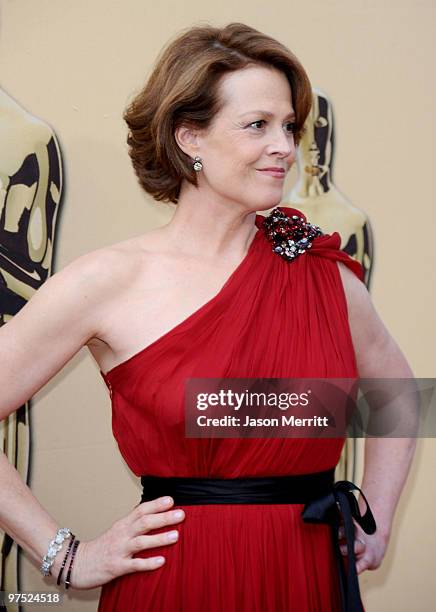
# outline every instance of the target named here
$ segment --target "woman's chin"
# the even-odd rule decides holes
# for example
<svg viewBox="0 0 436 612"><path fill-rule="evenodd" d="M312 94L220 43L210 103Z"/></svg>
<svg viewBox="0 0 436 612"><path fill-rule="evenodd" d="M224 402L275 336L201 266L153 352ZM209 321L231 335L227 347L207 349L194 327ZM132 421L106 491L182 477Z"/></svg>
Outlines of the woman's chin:
<svg viewBox="0 0 436 612"><path fill-rule="evenodd" d="M273 208L279 205L283 198L283 190L281 189L279 190L275 190L275 193L273 194L270 192L266 194L262 201L262 209L268 209Z"/></svg>

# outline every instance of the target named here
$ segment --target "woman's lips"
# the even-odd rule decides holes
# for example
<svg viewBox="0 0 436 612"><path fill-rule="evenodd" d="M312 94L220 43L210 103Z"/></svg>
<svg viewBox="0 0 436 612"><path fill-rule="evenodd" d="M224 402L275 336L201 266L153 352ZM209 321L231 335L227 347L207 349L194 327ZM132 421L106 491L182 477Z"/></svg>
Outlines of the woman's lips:
<svg viewBox="0 0 436 612"><path fill-rule="evenodd" d="M280 179L284 179L285 177L285 171L283 170L263 169L259 170L258 171L276 178Z"/></svg>

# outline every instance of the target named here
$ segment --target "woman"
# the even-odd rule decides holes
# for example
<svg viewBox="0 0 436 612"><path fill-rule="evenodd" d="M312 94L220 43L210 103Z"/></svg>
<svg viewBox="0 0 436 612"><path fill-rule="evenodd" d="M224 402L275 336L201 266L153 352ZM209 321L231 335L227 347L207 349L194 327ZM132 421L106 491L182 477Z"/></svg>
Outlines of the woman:
<svg viewBox="0 0 436 612"><path fill-rule="evenodd" d="M60 526L40 505L2 455L0 476L3 495L0 524L27 552L61 583L80 590L103 586L98 610L318 611L363 609L352 572L378 568L386 551L395 510L414 450L409 440L372 440L362 486L376 521L368 510L363 521L354 511L355 536L340 531L344 564L338 565L337 524L308 516L317 508L306 503L331 490L329 482L341 453L344 439L187 439L183 426L183 386L187 378L312 377L380 377L377 365L381 351L385 358L384 377L411 377L410 367L373 308L363 282L361 266L341 251L339 234L324 235L297 210L281 207L265 219L258 211L268 211L281 201L284 179L294 160L312 98L309 79L297 58L281 43L243 24L234 23L222 28L204 26L189 28L167 46L146 85L126 110L131 158L142 188L156 199L178 204L172 220L164 227L82 256L50 278L11 322L0 330L2 353L0 415L3 419L48 382L84 344L88 346L110 391L113 410L113 431L125 460L144 485L142 502L97 538L83 543L69 531L58 533L60 551L46 549ZM271 503L270 487L276 485L288 477L301 501ZM241 501L240 479L250 478L250 487L262 486L261 503ZM296 254L272 242L278 236L306 237ZM180 479L196 479L189 503L180 503ZM216 501L201 488L206 479L214 479ZM231 494L223 504L222 485L230 482ZM363 515L368 508L362 495L357 500ZM27 371L26 379L14 377L15 371ZM341 508L346 515L345 488Z"/></svg>

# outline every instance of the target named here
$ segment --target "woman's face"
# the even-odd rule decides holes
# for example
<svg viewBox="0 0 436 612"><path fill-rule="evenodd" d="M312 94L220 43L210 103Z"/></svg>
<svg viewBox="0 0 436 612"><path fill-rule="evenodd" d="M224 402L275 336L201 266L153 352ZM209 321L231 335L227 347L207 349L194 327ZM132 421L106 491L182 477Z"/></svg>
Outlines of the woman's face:
<svg viewBox="0 0 436 612"><path fill-rule="evenodd" d="M295 116L292 104L292 92L286 76L276 69L259 66L252 66L225 75L220 84L220 92L225 103L207 131L200 134L198 141L198 155L202 158L203 168L198 176L200 189L205 188L227 200L243 203L248 210L266 210L278 204L282 198L285 177L295 158L296 151L293 133ZM277 168L285 171L274 176L264 168Z"/></svg>

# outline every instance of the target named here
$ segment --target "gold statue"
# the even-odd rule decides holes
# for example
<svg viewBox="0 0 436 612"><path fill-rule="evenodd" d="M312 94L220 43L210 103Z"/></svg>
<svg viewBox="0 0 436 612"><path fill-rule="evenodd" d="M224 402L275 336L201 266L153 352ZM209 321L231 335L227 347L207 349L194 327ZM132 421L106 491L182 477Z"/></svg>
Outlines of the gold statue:
<svg viewBox="0 0 436 612"><path fill-rule="evenodd" d="M283 199L283 205L294 207L302 211L310 223L317 225L326 233L339 232L341 239L341 248L349 255L361 263L365 272L365 285L369 291L373 257L373 236L369 219L363 211L355 207L335 186L332 177L334 150L334 122L331 102L323 92L317 88L313 88L313 102L311 111L305 123L306 130L297 149L296 161L298 172L297 183ZM342 474L339 478L355 480L357 454L356 438L347 438L337 468Z"/></svg>
<svg viewBox="0 0 436 612"><path fill-rule="evenodd" d="M55 225L61 197L62 185L62 170L60 149L52 129L42 121L28 113L4 91L0 90L0 206L0 325L6 324L27 302L33 294L51 274ZM30 444L31 440L30 411L30 400L0 423L0 438L4 453L17 470L24 481L28 481L30 470ZM0 590L12 592L20 591L20 559L18 547L9 535L0 530L1 554ZM26 376L20 372L18 376Z"/></svg>

